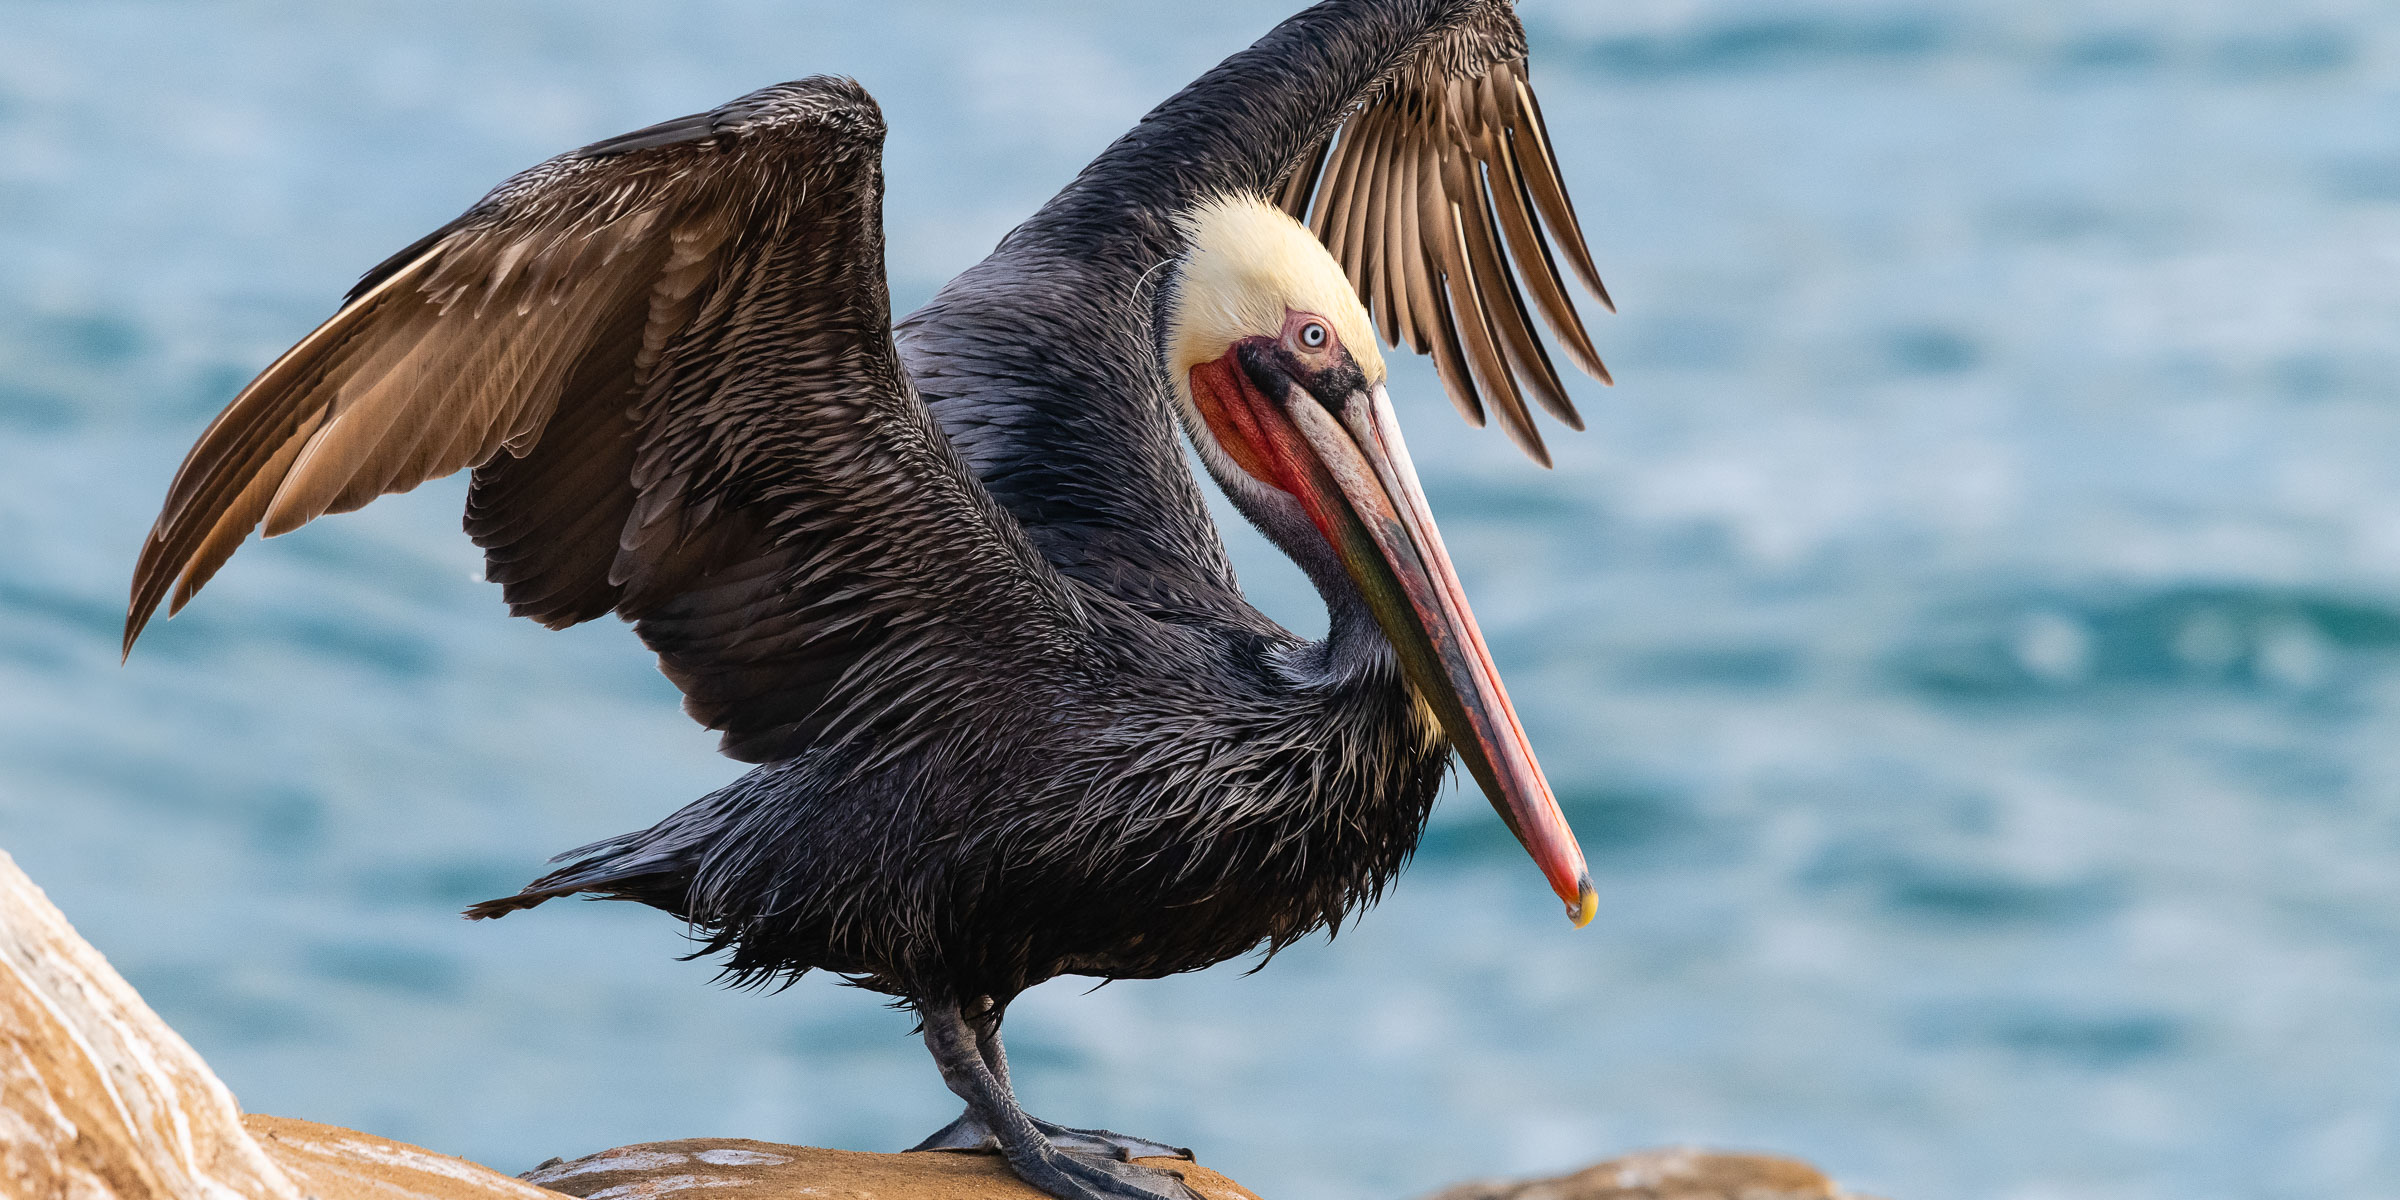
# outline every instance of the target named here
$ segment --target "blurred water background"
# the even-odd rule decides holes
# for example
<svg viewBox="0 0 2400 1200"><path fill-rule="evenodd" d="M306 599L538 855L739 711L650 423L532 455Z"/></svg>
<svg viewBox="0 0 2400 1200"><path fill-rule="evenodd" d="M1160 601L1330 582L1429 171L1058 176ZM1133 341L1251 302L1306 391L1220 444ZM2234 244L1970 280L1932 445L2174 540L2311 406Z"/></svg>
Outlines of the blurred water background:
<svg viewBox="0 0 2400 1200"><path fill-rule="evenodd" d="M1471 595L1600 879L1602 918L1577 934L1479 797L1452 796L1395 895L1338 941L1166 982L1036 990L1009 1026L1022 1090L1036 1112L1186 1142L1269 1197L1400 1198L1462 1176L1560 1169L1639 1144L1697 1142L1804 1154L1855 1185L1909 1200L2400 1196L2400 184L2400 11L2385 0L1525 0L1539 85L1599 262L1626 311L1594 326L1622 386L1580 389L1591 432L1557 436L1558 470L1533 470L1494 432L1461 431L1422 365L1401 365L1394 388ZM119 667L115 647L128 568L180 453L245 379L324 316L357 273L548 154L812 71L856 74L888 112L891 262L897 307L920 303L1159 98L1285 16L1295 0L1019 4L585 0L11 0L0 4L0 841L254 1109L339 1122L520 1170L547 1156L700 1133L895 1150L955 1110L902 1017L819 979L777 996L716 991L668 918L630 907L561 905L492 925L461 924L462 904L515 889L552 852L645 823L736 774L614 622L555 635L505 617L458 525L459 480L245 551L199 605ZM1230 528L1252 594L1298 629L1323 627L1313 596L1257 538Z"/></svg>

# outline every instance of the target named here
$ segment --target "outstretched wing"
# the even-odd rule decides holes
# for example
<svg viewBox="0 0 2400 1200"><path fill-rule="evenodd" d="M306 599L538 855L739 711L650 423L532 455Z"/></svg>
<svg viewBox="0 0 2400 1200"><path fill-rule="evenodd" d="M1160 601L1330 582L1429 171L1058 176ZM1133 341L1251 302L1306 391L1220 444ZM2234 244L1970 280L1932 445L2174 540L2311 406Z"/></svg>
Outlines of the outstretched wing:
<svg viewBox="0 0 2400 1200"><path fill-rule="evenodd" d="M1282 182L1277 199L1294 217L1308 222L1356 285L1386 344L1431 354L1452 401L1472 424L1484 424L1487 399L1510 438L1545 467L1551 461L1527 405L1527 395L1571 429L1584 426L1532 322L1536 309L1571 362L1596 379L1611 381L1568 293L1553 242L1591 294L1614 310L1589 254L1528 77L1522 30L1510 12L1498 20L1457 30L1389 78Z"/></svg>
<svg viewBox="0 0 2400 1200"><path fill-rule="evenodd" d="M905 713L975 703L957 668L994 656L1014 663L1003 679L1071 657L1080 609L1016 524L963 468L900 369L890 335L881 228L881 114L853 81L819 78L764 89L718 109L598 143L516 175L463 216L368 273L338 313L267 369L208 428L179 471L135 571L126 649L164 600L179 610L262 521L269 536L469 466L476 469L465 522L513 611L557 628L613 611L635 622L698 721L725 732L725 752L754 762L786 757L811 744L873 729L886 752L906 744Z"/></svg>
<svg viewBox="0 0 2400 1200"><path fill-rule="evenodd" d="M1571 360L1606 378L1553 261L1558 253L1600 294L1525 75L1526 39L1507 0L1322 0L1159 105L996 249L901 324L901 347L913 376L971 466L1061 571L1167 620L1259 621L1241 601L1219 539L1181 452L1173 404L1158 364L1154 296L1182 244L1175 218L1201 202L1233 191L1280 201L1317 225L1392 336L1431 355L1460 410L1480 424L1486 397L1512 438L1547 463L1524 394L1580 425L1528 316L1520 278Z"/></svg>

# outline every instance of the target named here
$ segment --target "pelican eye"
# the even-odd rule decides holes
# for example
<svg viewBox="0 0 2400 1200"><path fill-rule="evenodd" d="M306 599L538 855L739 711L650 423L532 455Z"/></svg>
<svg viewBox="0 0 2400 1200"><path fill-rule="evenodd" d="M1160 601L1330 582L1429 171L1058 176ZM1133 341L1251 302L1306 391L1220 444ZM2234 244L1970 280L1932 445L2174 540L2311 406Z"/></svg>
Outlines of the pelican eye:
<svg viewBox="0 0 2400 1200"><path fill-rule="evenodd" d="M1309 322L1303 326L1299 332L1299 340L1303 346L1314 349L1323 347L1327 342L1329 335L1325 326L1317 322Z"/></svg>

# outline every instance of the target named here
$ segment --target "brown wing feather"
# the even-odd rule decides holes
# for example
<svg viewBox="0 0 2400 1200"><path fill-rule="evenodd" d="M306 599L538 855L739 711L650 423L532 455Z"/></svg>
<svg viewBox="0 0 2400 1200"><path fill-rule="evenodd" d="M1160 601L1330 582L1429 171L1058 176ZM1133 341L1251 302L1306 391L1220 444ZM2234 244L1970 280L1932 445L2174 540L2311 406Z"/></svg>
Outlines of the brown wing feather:
<svg viewBox="0 0 2400 1200"><path fill-rule="evenodd" d="M1452 401L1471 422L1481 425L1487 406L1513 441L1546 466L1549 455L1531 418L1527 396L1572 429L1584 426L1534 325L1537 313L1571 363L1604 383L1612 381L1567 291L1554 245L1593 296L1613 311L1567 196L1527 74L1523 30L1506 8L1498 7L1428 43L1416 59L1379 84L1318 151L1304 157L1274 193L1288 213L1307 219L1359 290L1386 342L1430 353Z"/></svg>
<svg viewBox="0 0 2400 1200"><path fill-rule="evenodd" d="M1441 255L1450 308L1458 320L1468 364L1473 368L1475 381L1496 415L1503 430L1527 454L1546 467L1551 462L1522 397L1517 380L1508 368L1491 325L1495 314L1486 304L1487 294L1476 268L1489 266L1490 256L1478 254L1477 235L1482 232L1482 200L1470 178L1477 168L1462 149L1444 147L1442 177L1451 236Z"/></svg>
<svg viewBox="0 0 2400 1200"><path fill-rule="evenodd" d="M259 525L271 536L466 467L475 468L465 521L513 612L558 628L614 611L634 622L699 721L724 732L727 752L758 761L875 727L878 747L895 748L927 733L894 699L952 667L999 655L1016 703L1032 683L1023 662L1069 663L1077 606L1025 536L960 463L897 364L882 273L880 115L853 82L819 78L767 89L718 109L584 148L516 176L468 213L369 273L341 310L240 393L187 456L137 565L125 632L128 650L162 601L179 610Z"/></svg>
<svg viewBox="0 0 2400 1200"><path fill-rule="evenodd" d="M1420 327L1431 327L1430 343L1438 374L1454 405L1471 425L1481 428L1486 422L1486 412L1470 375L1458 321L1446 299L1454 241L1450 203L1444 191L1441 164L1444 152L1439 142L1429 138L1415 140L1412 146L1416 156L1418 206L1415 225L1424 285L1412 291L1412 301Z"/></svg>
<svg viewBox="0 0 2400 1200"><path fill-rule="evenodd" d="M1482 82L1487 115L1479 138L1484 161L1503 164L1505 169L1487 171L1491 201L1516 266L1515 280L1531 291L1545 323L1576 365L1594 378L1608 379L1607 373L1563 286L1563 278L1540 227L1537 212L1526 183L1526 165L1517 161L1519 139L1512 135L1498 112L1494 78L1488 75ZM1583 427L1571 411L1552 407L1552 413L1579 430Z"/></svg>
<svg viewBox="0 0 2400 1200"><path fill-rule="evenodd" d="M476 467L465 518L466 533L486 552L486 579L500 585L512 613L558 629L606 614L616 606L619 591L606 580L635 497L628 486L637 432L628 403L575 403L562 406L533 445L494 455ZM635 312L601 335L599 344L616 352L589 356L564 393L580 397L608 393L611 382L631 377L645 313Z"/></svg>

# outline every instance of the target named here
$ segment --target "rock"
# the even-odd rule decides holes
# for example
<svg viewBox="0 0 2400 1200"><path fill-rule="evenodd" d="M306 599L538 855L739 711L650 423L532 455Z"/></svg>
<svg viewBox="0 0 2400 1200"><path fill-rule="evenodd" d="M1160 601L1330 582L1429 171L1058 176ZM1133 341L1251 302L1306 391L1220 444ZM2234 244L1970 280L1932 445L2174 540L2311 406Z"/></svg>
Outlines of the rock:
<svg viewBox="0 0 2400 1200"><path fill-rule="evenodd" d="M1047 1200L1042 1194L1016 1178L997 1154L944 1152L889 1154L843 1151L732 1139L690 1139L615 1148L568 1162L547 1163L524 1176L527 1181L586 1200L651 1200L705 1188L708 1200L985 1200ZM1207 1200L1259 1200L1254 1194L1214 1171L1185 1160L1143 1159L1140 1164L1177 1171Z"/></svg>
<svg viewBox="0 0 2400 1200"><path fill-rule="evenodd" d="M155 1014L4 853L0 851L0 1195L17 1200L181 1200L186 1197L300 1200L301 1191L244 1129L233 1098L198 1055Z"/></svg>
<svg viewBox="0 0 2400 1200"><path fill-rule="evenodd" d="M474 1164L354 1131L270 1117L244 1117L221 1081L79 934L4 852L0 852L0 1198L27 1200L561 1200L556 1194Z"/></svg>
<svg viewBox="0 0 2400 1200"><path fill-rule="evenodd" d="M560 1200L557 1194L485 1167L425 1149L349 1129L289 1118L250 1114L243 1121L245 1128L312 1200Z"/></svg>
<svg viewBox="0 0 2400 1200"><path fill-rule="evenodd" d="M1609 1160L1565 1176L1530 1181L1465 1183L1440 1191L1424 1200L1868 1200L1844 1191L1816 1169L1798 1160L1758 1155L1714 1153L1686 1148L1649 1151Z"/></svg>

